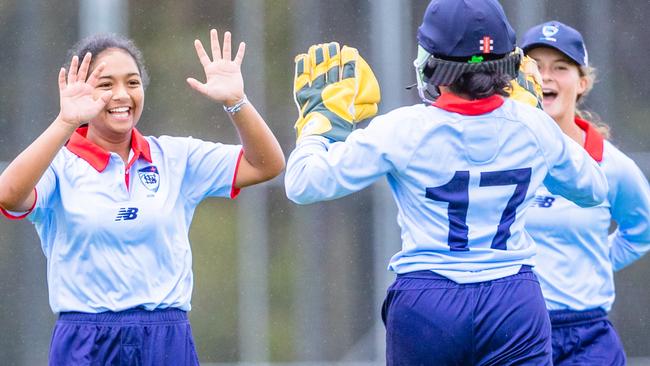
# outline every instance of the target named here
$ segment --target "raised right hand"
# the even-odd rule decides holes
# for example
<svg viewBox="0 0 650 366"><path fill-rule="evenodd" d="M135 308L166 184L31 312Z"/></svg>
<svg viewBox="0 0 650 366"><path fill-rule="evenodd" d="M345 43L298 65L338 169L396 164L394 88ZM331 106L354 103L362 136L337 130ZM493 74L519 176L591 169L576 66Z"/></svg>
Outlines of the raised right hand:
<svg viewBox="0 0 650 366"><path fill-rule="evenodd" d="M352 131L355 124L376 114L380 100L380 90L378 82L371 68L359 54L357 49L347 46L341 47L336 41L331 43L312 45L306 54L300 54L295 57L294 98L299 111L299 116L294 126L298 139L310 135L320 135L335 141L344 141Z"/></svg>
<svg viewBox="0 0 650 366"><path fill-rule="evenodd" d="M91 54L87 53L84 57L80 66L77 55L72 58L66 81L66 69L62 67L59 73L58 80L60 95L60 108L59 119L63 122L70 125L75 128L99 114L109 101L112 95L112 91L106 91L100 94L95 94L94 92L100 74L105 67L105 63L100 63L92 72L88 78L87 76L90 66Z"/></svg>

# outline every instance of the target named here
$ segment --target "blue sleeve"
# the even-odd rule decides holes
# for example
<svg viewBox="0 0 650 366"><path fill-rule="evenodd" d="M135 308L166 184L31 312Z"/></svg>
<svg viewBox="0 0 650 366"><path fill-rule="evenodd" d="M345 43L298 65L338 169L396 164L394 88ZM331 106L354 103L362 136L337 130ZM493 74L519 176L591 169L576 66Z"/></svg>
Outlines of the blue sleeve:
<svg viewBox="0 0 650 366"><path fill-rule="evenodd" d="M317 136L306 137L301 140L289 157L285 177L285 186L287 197L295 203L306 204L339 198L365 188L387 173L397 169L403 169L412 155L416 139L409 137L409 124L415 121L408 121L408 116L400 115L400 110L396 110L386 115L376 117L367 128L353 131L344 142L330 143L327 139ZM396 118L405 120L398 129Z"/></svg>
<svg viewBox="0 0 650 366"><path fill-rule="evenodd" d="M207 196L234 197L236 190L233 186L240 156L242 149L240 145L229 145L203 141L199 139L187 138L187 157L185 173L183 180L182 190L187 197L197 203Z"/></svg>
<svg viewBox="0 0 650 366"><path fill-rule="evenodd" d="M617 150L615 159L612 163L615 182L611 187L610 199L612 219L616 221L618 225L617 229L609 236L610 256L615 272L620 270L638 259L650 250L650 188L644 175L635 163Z"/></svg>
<svg viewBox="0 0 650 366"><path fill-rule="evenodd" d="M546 160L548 165L548 173L544 180L544 184L551 193L560 195L582 207L588 207L595 206L603 202L607 196L608 184L605 176L595 160L589 156L585 149L562 132L554 121L540 111L544 120L540 122L539 130L540 144L545 153Z"/></svg>
<svg viewBox="0 0 650 366"><path fill-rule="evenodd" d="M50 165L35 187L36 199L35 205L28 217L29 220L33 222L38 222L42 220L50 210L53 202L53 197L57 187L57 178L52 165Z"/></svg>

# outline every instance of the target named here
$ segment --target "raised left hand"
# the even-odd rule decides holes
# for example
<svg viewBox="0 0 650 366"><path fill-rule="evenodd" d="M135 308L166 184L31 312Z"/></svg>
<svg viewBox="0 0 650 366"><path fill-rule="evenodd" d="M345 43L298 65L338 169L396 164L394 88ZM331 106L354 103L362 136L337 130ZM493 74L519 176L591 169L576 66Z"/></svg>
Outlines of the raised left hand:
<svg viewBox="0 0 650 366"><path fill-rule="evenodd" d="M511 99L525 103L543 110L542 78L535 60L526 55L522 57L517 78L512 80L508 89Z"/></svg>
<svg viewBox="0 0 650 366"><path fill-rule="evenodd" d="M207 54L200 40L195 40L194 44L199 59L204 69L206 77L206 82L202 83L193 78L187 78L188 84L194 89L214 100L229 105L235 104L244 97L244 88L241 67L245 51L245 42L240 43L236 54L234 60L231 60L231 32L225 32L223 42L223 48L220 47L217 30L213 29L210 32L212 59Z"/></svg>

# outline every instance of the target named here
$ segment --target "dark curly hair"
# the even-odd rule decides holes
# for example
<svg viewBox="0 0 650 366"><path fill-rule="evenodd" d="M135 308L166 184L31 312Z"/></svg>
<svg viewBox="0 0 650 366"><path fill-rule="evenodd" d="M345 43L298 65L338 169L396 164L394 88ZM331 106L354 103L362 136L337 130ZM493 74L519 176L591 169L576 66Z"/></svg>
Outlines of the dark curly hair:
<svg viewBox="0 0 650 366"><path fill-rule="evenodd" d="M92 68L97 56L106 49L113 48L120 49L128 53L134 60L138 68L144 89L149 84L149 77L144 64L144 60L141 52L132 40L121 35L110 33L103 33L90 36L81 40L68 51L68 60L71 60L75 55L81 60L89 51L93 57L91 64ZM69 70L69 61L65 67Z"/></svg>

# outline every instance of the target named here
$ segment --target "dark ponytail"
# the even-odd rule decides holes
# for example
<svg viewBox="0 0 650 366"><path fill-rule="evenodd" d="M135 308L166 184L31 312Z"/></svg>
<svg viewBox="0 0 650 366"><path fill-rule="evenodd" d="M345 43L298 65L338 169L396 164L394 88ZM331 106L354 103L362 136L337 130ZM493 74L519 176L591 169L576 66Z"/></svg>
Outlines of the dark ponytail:
<svg viewBox="0 0 650 366"><path fill-rule="evenodd" d="M512 77L504 73L491 71L482 71L480 72L468 72L463 74L451 84L449 86L450 90L456 94L467 96L472 100L486 98L495 95L500 95L506 97L509 95L506 89L509 87Z"/></svg>

